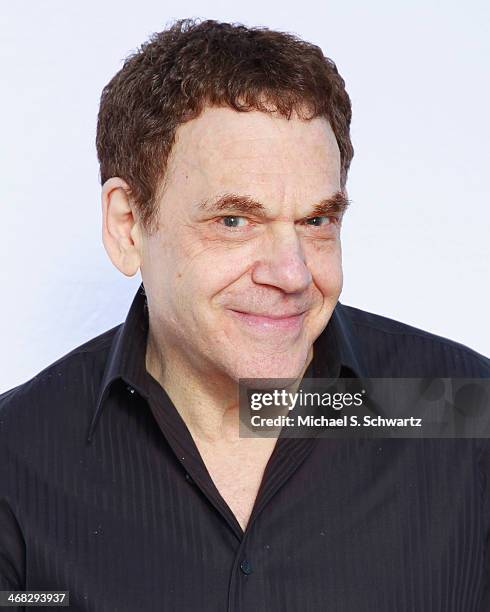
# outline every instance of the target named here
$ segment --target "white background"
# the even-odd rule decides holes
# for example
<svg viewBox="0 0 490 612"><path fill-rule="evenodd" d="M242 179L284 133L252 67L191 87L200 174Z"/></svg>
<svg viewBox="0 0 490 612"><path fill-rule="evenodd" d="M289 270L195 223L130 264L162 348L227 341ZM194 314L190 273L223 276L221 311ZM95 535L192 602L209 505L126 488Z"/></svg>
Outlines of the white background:
<svg viewBox="0 0 490 612"><path fill-rule="evenodd" d="M352 139L356 150L348 185L352 206L343 225L345 283L341 302L394 318L459 341L487 355L490 351L488 318L489 210L488 163L490 95L488 81L488 2L387 1L286 2L172 1L42 1L2 3L0 29L1 211L0 392L23 382L69 350L123 320L141 278L127 279L111 266L101 243L98 171L94 141L100 90L120 67L125 56L154 32L181 17L203 17L288 30L318 44L336 63L346 82L353 105Z"/></svg>

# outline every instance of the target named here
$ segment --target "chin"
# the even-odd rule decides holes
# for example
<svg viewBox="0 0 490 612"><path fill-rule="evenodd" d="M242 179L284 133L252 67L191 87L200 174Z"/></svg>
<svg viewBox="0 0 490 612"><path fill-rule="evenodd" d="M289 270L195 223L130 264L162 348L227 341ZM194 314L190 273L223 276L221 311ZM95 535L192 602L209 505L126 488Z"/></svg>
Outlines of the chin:
<svg viewBox="0 0 490 612"><path fill-rule="evenodd" d="M304 356L302 355L292 359L290 355L279 359L277 357L266 360L257 361L252 363L248 362L243 364L235 364L234 378L238 381L240 379L286 379L295 380L300 376L304 368L307 358L307 352Z"/></svg>

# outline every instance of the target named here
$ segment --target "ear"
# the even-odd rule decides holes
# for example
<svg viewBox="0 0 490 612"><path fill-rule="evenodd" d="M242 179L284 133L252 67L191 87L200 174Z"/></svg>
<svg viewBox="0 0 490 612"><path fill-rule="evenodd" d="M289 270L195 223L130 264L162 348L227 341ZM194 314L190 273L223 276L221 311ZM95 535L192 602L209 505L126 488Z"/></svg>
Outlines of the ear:
<svg viewBox="0 0 490 612"><path fill-rule="evenodd" d="M141 236L140 225L135 217L134 210L130 197L130 188L124 180L118 177L112 177L105 182L102 188L102 214L103 218L102 237L104 246L114 266L127 276L134 276L140 267L141 261Z"/></svg>

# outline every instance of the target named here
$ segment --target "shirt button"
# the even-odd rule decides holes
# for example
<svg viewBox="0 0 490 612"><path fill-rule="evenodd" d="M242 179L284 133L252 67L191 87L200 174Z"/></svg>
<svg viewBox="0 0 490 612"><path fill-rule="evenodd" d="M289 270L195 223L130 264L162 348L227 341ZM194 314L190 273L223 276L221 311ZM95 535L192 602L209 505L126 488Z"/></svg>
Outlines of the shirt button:
<svg viewBox="0 0 490 612"><path fill-rule="evenodd" d="M134 394L135 392L135 390L130 386L128 384L126 388L127 390L130 394Z"/></svg>
<svg viewBox="0 0 490 612"><path fill-rule="evenodd" d="M191 484L194 484L194 481L191 476L187 473L185 475L186 480Z"/></svg>
<svg viewBox="0 0 490 612"><path fill-rule="evenodd" d="M250 561L249 561L245 559L241 562L240 567L241 571L246 575L250 575L253 571Z"/></svg>

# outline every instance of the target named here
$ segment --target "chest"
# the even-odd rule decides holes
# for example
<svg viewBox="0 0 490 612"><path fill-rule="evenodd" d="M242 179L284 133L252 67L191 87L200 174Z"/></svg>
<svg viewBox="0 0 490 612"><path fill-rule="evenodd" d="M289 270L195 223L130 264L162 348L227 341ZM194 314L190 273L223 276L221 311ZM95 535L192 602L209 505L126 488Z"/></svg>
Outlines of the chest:
<svg viewBox="0 0 490 612"><path fill-rule="evenodd" d="M367 440L363 442L322 440L292 474L287 468L298 454L297 448L280 454L281 462L271 461L265 483L281 482L240 542L198 485L189 483L167 447L155 447L149 456L148 437L128 436L124 444L91 447L83 462L71 460L62 445L50 461L25 462L32 487L19 487L17 503L23 510L19 519L25 530L27 589L42 590L48 585L70 591L70 605L84 612L95 607L102 612L164 609L215 612L305 610L323 612L327 601L331 610L396 612L474 612L488 608L478 605L484 578L484 549L489 520L482 515L482 487L473 452L465 440ZM257 446L242 454L237 450L228 453L228 470L222 471L223 461L207 460L207 468L242 523L248 520L235 478L242 484L259 480L256 459L261 454L262 469L268 453ZM246 559L252 572L244 572L240 565ZM66 449L75 446L67 435ZM65 474L63 481L52 477Z"/></svg>
<svg viewBox="0 0 490 612"><path fill-rule="evenodd" d="M218 491L233 513L244 531L253 509L266 467L275 445L275 439L255 439L253 440L240 440L237 444L216 448L209 445L197 443L200 454L212 480Z"/></svg>

